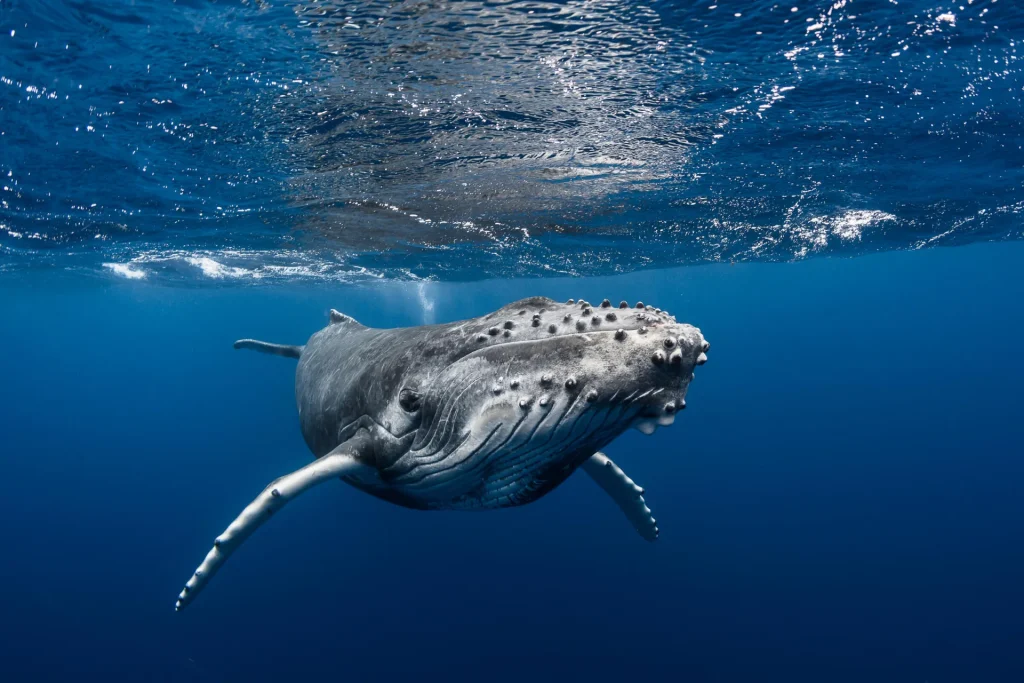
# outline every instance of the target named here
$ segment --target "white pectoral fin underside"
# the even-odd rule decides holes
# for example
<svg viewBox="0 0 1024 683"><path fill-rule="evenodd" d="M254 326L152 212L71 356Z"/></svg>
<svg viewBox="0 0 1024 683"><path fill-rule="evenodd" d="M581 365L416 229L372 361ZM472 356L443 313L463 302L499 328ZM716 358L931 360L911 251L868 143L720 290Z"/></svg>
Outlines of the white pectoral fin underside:
<svg viewBox="0 0 1024 683"><path fill-rule="evenodd" d="M208 583L230 555L261 525L289 501L317 484L346 475L363 475L376 473L373 469L359 462L354 455L358 436L338 446L335 450L303 467L276 480L264 489L240 514L214 542L214 546L179 594L175 609L179 611L189 604Z"/></svg>
<svg viewBox="0 0 1024 683"><path fill-rule="evenodd" d="M651 512L647 506L643 497L643 490L603 453L597 452L583 463L582 468L616 503L640 535L649 542L657 539L659 531Z"/></svg>

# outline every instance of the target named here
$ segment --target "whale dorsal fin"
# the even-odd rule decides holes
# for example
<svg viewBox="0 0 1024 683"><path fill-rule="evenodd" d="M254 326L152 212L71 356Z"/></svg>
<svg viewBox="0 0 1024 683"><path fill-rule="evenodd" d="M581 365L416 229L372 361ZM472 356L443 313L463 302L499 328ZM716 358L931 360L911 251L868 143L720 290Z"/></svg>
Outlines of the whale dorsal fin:
<svg viewBox="0 0 1024 683"><path fill-rule="evenodd" d="M365 327L351 316L332 308L329 313L329 321L331 325L343 323L360 327Z"/></svg>

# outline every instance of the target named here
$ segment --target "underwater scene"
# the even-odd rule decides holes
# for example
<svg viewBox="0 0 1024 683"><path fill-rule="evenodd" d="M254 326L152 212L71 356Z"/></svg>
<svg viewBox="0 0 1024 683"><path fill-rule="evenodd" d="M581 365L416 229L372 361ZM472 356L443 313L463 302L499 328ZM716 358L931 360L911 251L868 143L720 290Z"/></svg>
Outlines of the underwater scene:
<svg viewBox="0 0 1024 683"><path fill-rule="evenodd" d="M1024 4L1009 0L627 1L0 0L0 465L0 682L549 681L1019 683L1024 677L1024 139Z"/></svg>

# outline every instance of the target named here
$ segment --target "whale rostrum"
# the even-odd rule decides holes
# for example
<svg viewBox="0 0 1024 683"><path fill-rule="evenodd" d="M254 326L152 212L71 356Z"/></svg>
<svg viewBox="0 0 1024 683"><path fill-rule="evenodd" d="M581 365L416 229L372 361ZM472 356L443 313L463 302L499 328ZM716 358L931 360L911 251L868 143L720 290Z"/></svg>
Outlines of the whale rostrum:
<svg viewBox="0 0 1024 683"><path fill-rule="evenodd" d="M576 301L560 303L539 296L511 303L486 316L444 324L388 329L369 328L332 308L327 326L314 334L303 347L242 339L234 346L298 359L295 388L301 432L315 460L269 484L222 533L177 598L177 611L191 602L236 548L285 503L317 484L338 478L361 490L395 504L422 510L480 510L519 506L541 498L581 468L613 499L643 538L654 541L659 531L639 487L600 450L631 426L647 434L672 423L686 406L685 398L695 367L706 362L709 345L698 328L677 322L668 312L642 304Z"/></svg>

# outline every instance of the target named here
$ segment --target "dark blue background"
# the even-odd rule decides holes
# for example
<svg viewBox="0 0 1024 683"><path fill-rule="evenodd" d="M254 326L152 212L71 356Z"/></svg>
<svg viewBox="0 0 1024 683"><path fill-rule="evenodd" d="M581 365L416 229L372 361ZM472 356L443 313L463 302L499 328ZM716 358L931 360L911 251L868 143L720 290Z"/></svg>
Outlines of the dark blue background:
<svg viewBox="0 0 1024 683"><path fill-rule="evenodd" d="M415 286L178 288L27 273L0 278L0 449L4 484L0 502L0 679L7 681L557 680L734 681L1024 681L1024 567L1020 395L1024 244L1006 243L787 264L701 267L586 280L537 280ZM631 431L607 450L645 488L663 534L656 544L644 543L593 483L578 475L534 506L492 513L423 513L393 507L339 484L314 489L249 540L194 606L176 615L174 597L216 535L268 481L307 462L292 397L293 361L231 350L238 336L299 343L324 323L332 305L370 325L399 325L474 316L525 295L645 300L699 326L712 343L709 363L699 371L680 421L650 438Z"/></svg>

